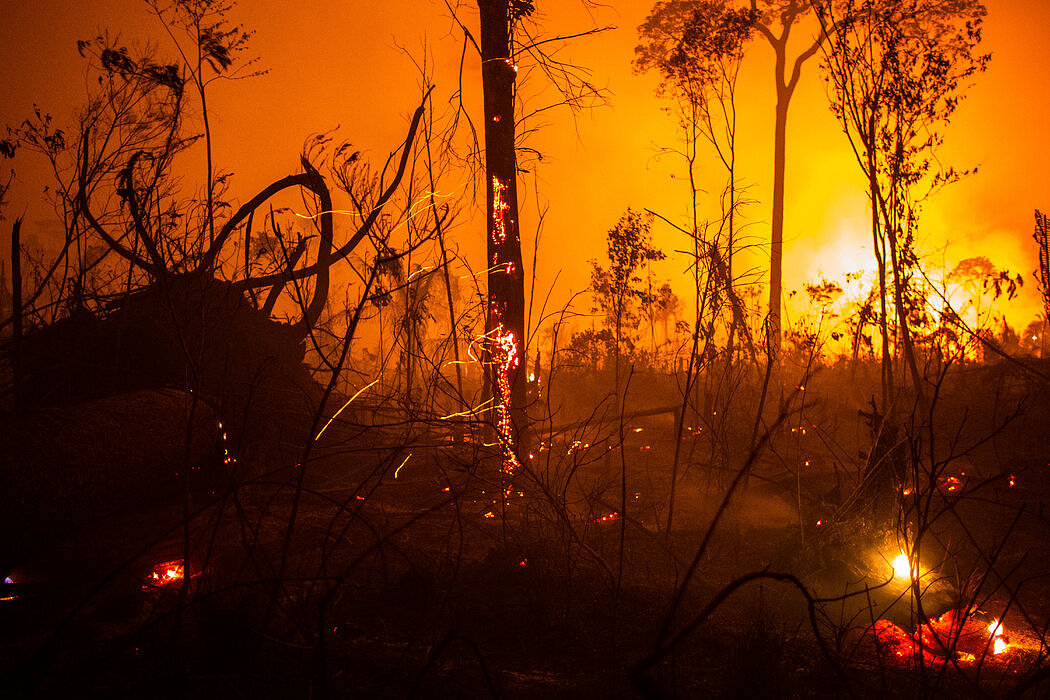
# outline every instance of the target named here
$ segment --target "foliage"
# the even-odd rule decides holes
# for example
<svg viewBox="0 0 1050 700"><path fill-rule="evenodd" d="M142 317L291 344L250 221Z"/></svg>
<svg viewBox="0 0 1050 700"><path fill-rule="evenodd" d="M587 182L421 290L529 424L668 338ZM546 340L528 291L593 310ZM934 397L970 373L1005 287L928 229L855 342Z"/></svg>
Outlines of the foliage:
<svg viewBox="0 0 1050 700"><path fill-rule="evenodd" d="M916 282L918 221L921 202L933 192L969 173L941 166L935 155L947 126L972 78L986 69L990 56L977 53L986 9L978 0L955 0L946 3L929 0L823 0L815 4L817 15L826 32L836 28L824 50L823 66L832 108L850 141L856 159L868 182L872 213L872 234L879 274L883 369L883 401L888 401L892 390L893 376L890 346L906 360L914 389L922 395L924 391L913 349L910 324L925 315L925 298ZM890 290L900 343L889 332L887 273L892 273Z"/></svg>
<svg viewBox="0 0 1050 700"><path fill-rule="evenodd" d="M640 322L642 309L653 304L657 297L648 286L644 286L639 271L648 263L665 259L665 254L652 246L651 237L652 214L640 213L629 208L607 235L607 255L610 265L605 268L592 259L591 287L594 293L595 305L594 311L602 314L605 327L614 331L617 345L623 344L628 353L633 350L636 336L624 333L624 329L637 328ZM665 297L665 303L670 304L670 299Z"/></svg>
<svg viewBox="0 0 1050 700"><path fill-rule="evenodd" d="M636 49L636 68L643 73L654 69L661 78L659 93L672 98L705 101L708 94L722 90L728 67L741 61L745 43L749 39L759 13L752 9L732 9L719 0L667 0L656 4L647 19L639 28L641 42Z"/></svg>

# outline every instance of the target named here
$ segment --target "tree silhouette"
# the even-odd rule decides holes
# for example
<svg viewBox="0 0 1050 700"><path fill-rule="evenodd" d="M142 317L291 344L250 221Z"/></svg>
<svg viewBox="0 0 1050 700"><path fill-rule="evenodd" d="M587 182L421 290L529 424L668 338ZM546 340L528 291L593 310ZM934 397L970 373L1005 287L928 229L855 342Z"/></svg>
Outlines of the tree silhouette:
<svg viewBox="0 0 1050 700"><path fill-rule="evenodd" d="M504 455L504 472L512 472L517 461L515 431L524 430L526 392L525 375L525 310L524 277L519 228L517 185L518 170L515 137L515 90L517 69L512 42L512 32L519 19L533 12L533 3L520 0L478 0L480 15L480 48L484 102L485 176L487 215L488 302L486 332L489 341L492 384L495 397L497 427Z"/></svg>
<svg viewBox="0 0 1050 700"><path fill-rule="evenodd" d="M842 125L868 183L872 222L872 234L879 278L880 329L882 337L882 399L886 406L893 400L893 352L902 356L920 401L924 401L925 392L910 327L910 316L919 309L910 284L918 261L915 250L920 204L927 195L967 173L940 168L934 152L943 143L943 131L958 105L971 78L985 69L990 56L977 54L985 8L978 0L954 0L948 3L930 0L813 0L819 19L827 34L836 29L824 49L824 66L833 111ZM889 293L897 323L892 341L889 326ZM887 273L893 275L887 289Z"/></svg>
<svg viewBox="0 0 1050 700"><path fill-rule="evenodd" d="M622 351L625 345L630 352L634 350L634 338L625 337L625 329L639 326L641 307L653 303L654 295L643 286L638 271L647 263L664 259L665 254L652 246L650 232L653 216L628 209L613 228L607 232L607 255L610 265L605 268L592 259L591 286L595 296L596 311L603 313L605 324L613 331L614 388L618 407L620 403L620 367Z"/></svg>
<svg viewBox="0 0 1050 700"><path fill-rule="evenodd" d="M735 89L745 44L751 33L757 13L749 9L732 9L719 0L673 0L657 3L639 30L641 42L636 49L636 67L642 71L654 70L661 77L658 93L672 102L682 128L684 147L679 153L685 161L690 190L690 229L684 231L693 242L693 273L696 296L697 334L703 322L706 338L713 339L717 320L726 306L729 314L727 346L731 351L737 334L749 340L744 305L734 287L733 259L737 242L736 212L740 205L736 180L736 120ZM704 141L710 144L726 171L727 181L721 203L722 216L717 226L703 225L699 218L699 146Z"/></svg>
<svg viewBox="0 0 1050 700"><path fill-rule="evenodd" d="M810 3L804 0L751 0L751 7L758 15L754 26L757 33L763 37L774 51L776 99L774 135L774 166L770 250L770 282L768 307L769 319L767 327L768 339L772 356L777 356L781 342L781 311L783 291L782 272L784 229L784 195L786 171L786 139L789 105L800 78L803 65L817 53L826 35L823 31L791 61L786 53L793 26L810 10Z"/></svg>

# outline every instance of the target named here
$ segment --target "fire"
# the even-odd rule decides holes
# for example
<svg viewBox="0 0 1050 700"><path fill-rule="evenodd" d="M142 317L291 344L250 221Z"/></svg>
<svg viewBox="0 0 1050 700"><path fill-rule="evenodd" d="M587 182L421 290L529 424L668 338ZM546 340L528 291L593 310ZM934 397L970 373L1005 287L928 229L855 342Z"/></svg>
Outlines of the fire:
<svg viewBox="0 0 1050 700"><path fill-rule="evenodd" d="M520 360L517 354L516 340L513 332L505 329L501 323L495 330L493 342L493 354L497 369L497 386L499 394L495 407L496 411L496 424L499 441L503 454L503 471L506 476L511 477L519 465L514 449L514 428L510 413L512 398L511 373L518 367Z"/></svg>
<svg viewBox="0 0 1050 700"><path fill-rule="evenodd" d="M1005 631L1000 621L996 619L991 622L988 627L988 631L991 636L992 646L992 651L994 655L998 655L1002 653L1007 649L1009 645L1006 639Z"/></svg>
<svg viewBox="0 0 1050 700"><path fill-rule="evenodd" d="M502 245L506 239L507 231L506 233L505 216L510 207L504 195L508 187L497 177L493 175L492 180L493 213L492 213L494 229L492 234L493 242L498 245ZM497 260L493 260L491 264L496 265L500 264Z"/></svg>
<svg viewBox="0 0 1050 700"><path fill-rule="evenodd" d="M613 512L599 517L594 520L595 523L599 523L618 520L620 516L618 512Z"/></svg>
<svg viewBox="0 0 1050 700"><path fill-rule="evenodd" d="M891 565L893 569L895 577L902 579L910 579L918 576L918 565L911 563L908 557L902 550L899 555L892 561Z"/></svg>
<svg viewBox="0 0 1050 700"><path fill-rule="evenodd" d="M903 664L909 665L920 661L928 665L942 664L953 658L958 664L972 664L983 660L990 655L1000 655L1010 647L1004 629L1000 620L994 620L987 626L976 616L971 616L967 610L949 610L943 615L920 626L910 634L888 620L877 620L871 629L876 640Z"/></svg>
<svg viewBox="0 0 1050 700"><path fill-rule="evenodd" d="M185 572L184 561L180 559L161 563L157 565L147 577L143 587L144 589L164 587L174 583L181 582L184 578Z"/></svg>

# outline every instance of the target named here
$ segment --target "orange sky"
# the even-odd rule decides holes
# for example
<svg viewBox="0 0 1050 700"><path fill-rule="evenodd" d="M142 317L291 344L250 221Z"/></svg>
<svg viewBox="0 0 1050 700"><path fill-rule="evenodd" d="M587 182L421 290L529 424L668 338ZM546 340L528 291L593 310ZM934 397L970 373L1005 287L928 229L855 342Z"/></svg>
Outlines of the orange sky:
<svg viewBox="0 0 1050 700"><path fill-rule="evenodd" d="M270 181L296 170L304 136L336 126L379 159L403 134L406 118L418 99L416 70L398 45L418 54L425 42L436 56L439 100L455 88L459 38L442 3L429 0L389 0L379 2L244 0L234 17L257 31L252 47L269 73L261 78L218 85L213 102L216 158L222 168L238 173L231 194L241 202ZM669 158L654 158L660 146L676 143L675 125L653 93L654 77L634 75L631 64L637 29L653 2L608 2L612 7L588 12L578 0L537 0L537 18L545 34L576 31L596 25L616 25L615 30L570 44L560 56L591 68L593 81L609 90L609 105L571 118L566 111L546 113L544 128L530 144L544 152L539 195L550 207L541 241L538 280L548 286L560 271L555 298L562 300L587 285L587 259L604 255L604 234L627 206L652 208L675 220L685 214L685 189L669 176L680 167ZM1030 234L1033 208L1050 208L1050 137L1045 127L1050 110L1050 44L1044 39L1050 23L1048 0L988 0L985 47L994 54L992 63L956 114L941 155L944 162L963 168L980 165L979 174L946 190L926 206L922 228L932 271L978 254L1027 277L1024 299L1009 316L1022 326L1036 314L1035 253ZM863 185L845 140L829 110L815 60L809 63L794 100L789 124L785 267L786 286L795 287L823 272L831 279L861 266L871 269ZM142 36L158 37L155 21L139 0L41 0L8 5L0 32L0 122L17 124L36 103L63 120L84 93L84 75L74 42L107 28L129 40ZM770 202L773 102L771 50L758 40L750 47L740 82L740 177L758 203L744 211L756 243L767 239ZM47 213L27 168L16 162L23 185L10 199L8 214L28 210L27 222L42 229ZM478 223L469 223L455 233L465 251L481 251L483 233ZM657 227L656 243L669 253L687 244L667 227ZM676 278L687 265L683 256L674 254L657 272L661 278ZM534 211L522 212L524 246L528 252L535 229ZM480 74L473 62L466 78L475 99L480 89ZM712 163L705 186L717 193L723 178ZM675 284L683 296L688 285L682 280ZM475 21L468 2L463 16Z"/></svg>

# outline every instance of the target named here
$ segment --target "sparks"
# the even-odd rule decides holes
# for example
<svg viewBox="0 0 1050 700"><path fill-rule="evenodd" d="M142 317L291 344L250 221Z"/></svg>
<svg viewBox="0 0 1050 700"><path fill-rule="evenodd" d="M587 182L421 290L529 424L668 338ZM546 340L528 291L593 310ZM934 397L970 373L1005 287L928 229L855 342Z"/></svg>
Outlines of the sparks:
<svg viewBox="0 0 1050 700"><path fill-rule="evenodd" d="M394 479L397 479L400 471L411 458L413 453L409 453L409 454L399 466L395 470L394 475Z"/></svg>
<svg viewBox="0 0 1050 700"><path fill-rule="evenodd" d="M314 439L316 442L336 418L362 393L366 390L380 381L378 378L360 389L348 400L343 405L325 424L317 434Z"/></svg>
<svg viewBox="0 0 1050 700"><path fill-rule="evenodd" d="M467 410L446 415L439 418L439 420L449 420L458 417L468 417L476 415L488 409L488 404L492 403L493 399L489 399L475 407Z"/></svg>

